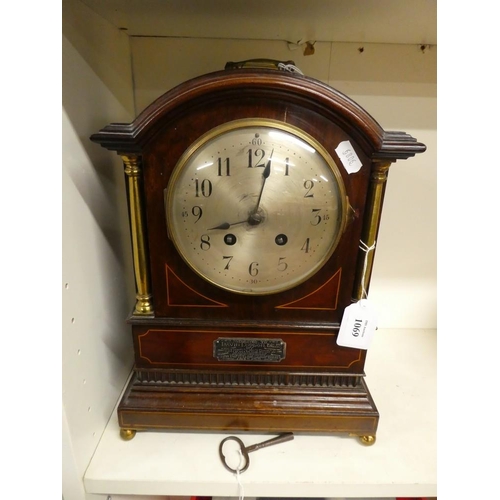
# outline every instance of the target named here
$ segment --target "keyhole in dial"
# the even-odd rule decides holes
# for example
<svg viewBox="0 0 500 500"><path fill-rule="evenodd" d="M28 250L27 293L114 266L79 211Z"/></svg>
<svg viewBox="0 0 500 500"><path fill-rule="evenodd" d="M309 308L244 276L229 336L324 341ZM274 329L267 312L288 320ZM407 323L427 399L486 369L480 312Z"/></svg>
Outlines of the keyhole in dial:
<svg viewBox="0 0 500 500"><path fill-rule="evenodd" d="M288 240L287 236L284 234L278 234L275 239L275 243L280 246L282 246L286 244Z"/></svg>
<svg viewBox="0 0 500 500"><path fill-rule="evenodd" d="M231 233L224 235L224 242L228 245L233 245L236 243L237 239L235 235Z"/></svg>

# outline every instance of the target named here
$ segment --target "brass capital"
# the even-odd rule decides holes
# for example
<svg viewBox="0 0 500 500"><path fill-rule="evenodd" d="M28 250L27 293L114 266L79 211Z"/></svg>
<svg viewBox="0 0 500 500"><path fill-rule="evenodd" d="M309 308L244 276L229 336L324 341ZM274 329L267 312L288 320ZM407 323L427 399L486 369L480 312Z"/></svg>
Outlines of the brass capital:
<svg viewBox="0 0 500 500"><path fill-rule="evenodd" d="M123 161L125 166L125 174L130 177L135 177L139 176L141 172L140 163L140 157L133 155L120 155Z"/></svg>
<svg viewBox="0 0 500 500"><path fill-rule="evenodd" d="M384 183L387 179L389 169L391 165L391 163L375 163L371 173L371 180L378 183Z"/></svg>

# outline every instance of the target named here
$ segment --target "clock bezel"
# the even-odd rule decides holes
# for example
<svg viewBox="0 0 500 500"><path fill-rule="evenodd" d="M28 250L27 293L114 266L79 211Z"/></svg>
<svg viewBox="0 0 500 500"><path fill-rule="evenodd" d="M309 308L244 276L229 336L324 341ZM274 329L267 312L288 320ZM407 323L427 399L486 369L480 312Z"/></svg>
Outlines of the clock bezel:
<svg viewBox="0 0 500 500"><path fill-rule="evenodd" d="M349 204L345 185L338 165L324 146L315 138L298 127L278 120L267 118L243 118L226 122L211 129L202 135L188 147L180 157L173 170L166 189L164 191L164 207L166 216L167 232L169 238L182 259L194 273L212 285L231 293L247 296L260 296L275 295L292 289L304 283L321 270L331 258L338 246L347 225ZM327 253L313 266L311 270L294 281L289 282L283 286L270 290L242 290L223 285L205 275L192 264L190 259L179 246L171 230L173 216L172 211L172 202L175 192L176 181L191 158L201 148L216 138L235 130L250 127L273 129L288 133L305 142L317 152L332 172L339 194L339 219L338 230Z"/></svg>

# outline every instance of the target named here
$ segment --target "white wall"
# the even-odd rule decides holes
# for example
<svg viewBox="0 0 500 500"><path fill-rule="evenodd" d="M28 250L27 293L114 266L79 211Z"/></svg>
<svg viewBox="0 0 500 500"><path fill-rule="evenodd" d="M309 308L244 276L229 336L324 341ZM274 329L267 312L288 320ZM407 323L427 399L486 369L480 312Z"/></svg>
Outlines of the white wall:
<svg viewBox="0 0 500 500"><path fill-rule="evenodd" d="M134 294L123 171L119 160L89 141L88 137L110 121L117 120L130 121L133 117L132 80L128 37L95 14L77 0L65 0L63 4L63 71L62 156L63 276L62 359L63 434L63 493L65 500L84 499L82 478L132 366L131 334L124 320L132 308Z"/></svg>
<svg viewBox="0 0 500 500"><path fill-rule="evenodd" d="M317 41L314 56L303 56L301 47L291 47L282 40L197 38L195 33L185 38L159 37L130 37L120 26L120 1L105 2L111 13L119 17L114 25L85 4L105 5L87 0L63 0L63 176L63 315L62 319L63 355L62 363L63 415L63 493L65 500L95 499L92 495L85 496L81 480L102 432L124 386L133 362L130 328L124 322L135 301L123 171L119 157L88 141L89 136L110 122L128 122L155 98L186 79L223 68L226 61L262 57L294 60L305 73L328 83L358 101L388 130L405 130L427 145L427 153L399 163L391 168L370 293L384 328L434 328L436 323L436 50L433 46L421 52L419 44L351 43ZM274 27L272 18L260 16L259 31L264 34L262 22ZM133 2L136 8L144 2Z"/></svg>

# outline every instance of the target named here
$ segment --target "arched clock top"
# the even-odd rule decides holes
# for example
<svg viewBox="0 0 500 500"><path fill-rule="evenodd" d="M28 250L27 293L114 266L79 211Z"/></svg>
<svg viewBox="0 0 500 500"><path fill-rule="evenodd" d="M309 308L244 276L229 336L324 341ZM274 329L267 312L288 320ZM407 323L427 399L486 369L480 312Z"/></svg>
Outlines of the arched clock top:
<svg viewBox="0 0 500 500"><path fill-rule="evenodd" d="M406 159L424 151L427 147L408 134L396 131L385 131L371 115L350 98L326 84L310 77L274 70L236 69L220 71L197 77L176 87L162 95L140 113L134 121L128 124L122 123L113 123L91 136L91 140L110 150L123 154L128 153L140 154L146 143L163 124L191 106L201 102L216 102L223 100L237 99L242 96L260 98L279 99L285 102L296 103L322 114L345 130L355 140L368 156L375 160L393 162L399 159Z"/></svg>

